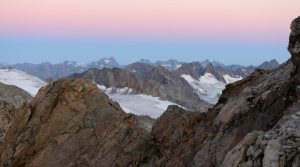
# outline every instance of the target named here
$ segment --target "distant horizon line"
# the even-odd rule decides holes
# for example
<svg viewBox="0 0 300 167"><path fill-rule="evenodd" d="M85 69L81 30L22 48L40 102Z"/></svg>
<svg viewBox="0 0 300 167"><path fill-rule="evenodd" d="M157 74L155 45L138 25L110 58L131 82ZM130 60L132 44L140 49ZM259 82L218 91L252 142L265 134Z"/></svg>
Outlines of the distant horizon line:
<svg viewBox="0 0 300 167"><path fill-rule="evenodd" d="M140 62L143 63L142 61L148 61L152 64L156 64L161 61L162 62L173 61L173 60L183 64L185 63L187 64L197 62L202 63L207 61L210 63L216 63L218 64L227 66L238 65L247 67L252 66L258 66L265 62L269 62L274 60L279 64L281 64L289 60L289 59L286 60L282 62L281 63L278 59L274 58L267 60L262 61L260 64L252 64L246 65L241 63L241 64L234 63L230 64L224 63L220 61L215 60L211 60L207 58L203 60L182 61L181 61L175 58L171 58L164 60L150 60L146 58L142 58L138 60L134 61L130 62L132 63L121 64L115 57L111 56L106 56L108 57L102 57L97 60L94 60L87 62L86 63L75 60L69 60L67 59L63 61L57 62L46 61L36 62L20 62L12 63L0 62L1 65L7 65L7 66L19 64L30 64L37 65L47 63L54 65L63 64L67 62L74 62L81 66L85 66L95 62L98 62L102 60L109 59L114 59L117 63L118 65L122 66L126 66L131 64ZM147 64L149 63L144 63Z"/></svg>

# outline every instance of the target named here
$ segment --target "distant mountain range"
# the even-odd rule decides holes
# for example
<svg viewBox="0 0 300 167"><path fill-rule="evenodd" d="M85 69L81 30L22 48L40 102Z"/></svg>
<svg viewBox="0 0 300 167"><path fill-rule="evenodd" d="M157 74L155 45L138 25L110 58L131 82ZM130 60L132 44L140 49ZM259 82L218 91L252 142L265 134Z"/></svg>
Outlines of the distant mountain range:
<svg viewBox="0 0 300 167"><path fill-rule="evenodd" d="M273 69L279 65L276 60L267 61L258 67L250 66L233 65L227 66L218 62L211 62L207 60L202 62L183 63L173 59L166 61L158 61L154 64L148 60L143 60L124 66L119 65L114 58L104 58L100 60L83 65L73 61L68 61L58 64L43 63L41 64L32 64L26 63L13 65L9 68L5 68L1 70L0 81L6 84L19 86L34 96L38 90L45 82L39 80L33 76L49 81L55 80L61 77L65 77L87 79L92 81L97 84L105 92L129 110L134 110L134 105L127 104L128 100L123 100L130 96L127 95L143 97L149 96L153 97L152 102L157 103L164 104L165 102L158 101L154 98L158 97L161 100L168 102L168 104L174 103L191 110L195 110L204 112L214 104L216 104L222 92L226 85L242 79L248 76L258 68L269 70ZM160 108L162 113L166 108L156 107L156 110Z"/></svg>
<svg viewBox="0 0 300 167"><path fill-rule="evenodd" d="M101 68L103 69L96 68L90 69L84 72L75 74L70 76L72 78L88 79L101 86L107 94L119 94L123 95L132 94L142 94L154 96L178 104L191 110L206 111L213 104L217 103L222 92L226 85L242 79L254 72L256 67L251 66L247 67L236 65L226 66L217 62L208 62L210 61L187 63L182 63L175 60L160 61L153 63L147 60L143 60L121 68ZM278 64L276 60L272 60L269 62L265 62L257 68L262 68L271 69Z"/></svg>
<svg viewBox="0 0 300 167"><path fill-rule="evenodd" d="M68 76L73 74L76 73L85 71L91 68L99 68L99 69L103 68L107 68L120 67L120 65L116 62L114 58L104 58L97 61L86 64L81 64L77 62L73 61L66 61L62 63L56 64L52 64L47 62L39 64L24 63L12 65L9 65L10 67L14 67L14 68L28 73L29 74L36 76L46 81L46 80L50 80ZM2 67L7 67L8 65L2 65Z"/></svg>
<svg viewBox="0 0 300 167"><path fill-rule="evenodd" d="M137 63L147 64L151 66L156 67L161 66L170 71L175 71L179 69L182 65L186 65L199 66L200 63L202 67L210 66L213 68L221 68L227 71L231 71L233 75L236 75L244 77L248 75L253 72L255 68L260 68L268 70L278 67L279 63L275 60L267 61L261 65L256 67L254 66L229 65L227 66L221 63L215 61L211 62L207 60L200 62L196 62L188 63L180 62L174 59L172 59L165 61L158 61L154 63L146 59L143 59L135 63L130 64L128 65L122 66L112 57L107 58L103 58L98 61L91 62L86 64L82 64L75 61L67 61L57 64L52 64L48 62L43 63L39 64L25 63L20 63L11 65L5 64L0 64L0 67L12 67L19 70L26 72L29 74L36 76L46 81L49 80L57 79L61 77L66 77L75 73L80 73L88 70L92 68L100 69L105 68L125 68L133 66Z"/></svg>

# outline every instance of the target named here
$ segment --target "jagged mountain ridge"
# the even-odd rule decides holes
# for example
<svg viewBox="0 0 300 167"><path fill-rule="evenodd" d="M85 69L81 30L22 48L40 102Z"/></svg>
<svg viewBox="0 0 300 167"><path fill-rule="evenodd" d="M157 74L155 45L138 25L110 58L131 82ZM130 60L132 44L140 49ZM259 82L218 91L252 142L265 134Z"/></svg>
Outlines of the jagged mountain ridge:
<svg viewBox="0 0 300 167"><path fill-rule="evenodd" d="M120 88L129 88L133 91L128 92L131 94L141 94L150 95L155 97L159 97L163 100L168 100L175 103L191 109L200 111L205 112L211 105L201 100L194 91L194 89L182 78L162 67L147 68L149 65L145 65L146 69L147 69L144 75L135 75L135 72L132 72L132 68L124 69L117 68L109 69L105 68L100 70L96 69L91 69L83 73L70 76L70 78L75 78L86 79L94 82L107 88L111 88L115 89Z"/></svg>
<svg viewBox="0 0 300 167"><path fill-rule="evenodd" d="M66 61L62 63L57 64L53 64L46 62L47 63L36 64L26 63L11 65L10 66L28 73L32 75L36 76L44 80L48 80L55 79L68 76L72 74L85 71L91 68L107 68L120 67L120 66L116 61L114 58L110 57L111 58L103 58L98 61L93 62L86 64L81 64L77 62L73 61ZM5 67L8 65L2 65Z"/></svg>
<svg viewBox="0 0 300 167"><path fill-rule="evenodd" d="M204 63L196 62L183 64L176 70L171 71L161 66L153 66L146 63L142 63L140 62L129 65L125 68L103 69L91 69L85 72L72 75L71 78L81 78L88 79L107 88L116 89L129 88L133 90L131 94L144 94L159 97L170 101L192 110L206 111L202 109L209 107L206 103L215 104L218 100L218 99L226 85L241 79L249 74L255 68L245 70L243 71L248 71L239 76L241 68L232 68L228 69L220 66L215 66L207 61Z"/></svg>
<svg viewBox="0 0 300 167"><path fill-rule="evenodd" d="M21 63L13 65L4 64L0 64L0 67L12 67L38 77L44 80L54 80L61 77L66 77L75 73L83 72L91 68L95 68L99 69L106 68L125 68L130 66L136 63L142 63L150 65L155 67L162 66L170 71L178 70L183 64L188 64L190 65L194 63L199 63L204 67L210 64L216 68L220 68L220 67L237 75L245 77L246 76L253 72L256 67L252 66L247 67L238 65L231 65L227 66L220 63L214 61L210 63L208 60L201 62L186 63L180 62L174 59L172 59L165 61L158 61L154 63L150 62L149 60L143 59L137 62L128 65L122 66L112 57L107 58L103 58L98 61L96 61L84 64L79 63L75 61L67 61L57 64L52 64L47 62L39 64L25 63ZM266 61L263 65L258 66L258 68L262 68L271 69L279 65L276 60L269 61L271 62Z"/></svg>
<svg viewBox="0 0 300 167"><path fill-rule="evenodd" d="M162 98L164 100L169 100L174 103L181 105L189 109L205 111L209 106L210 105L205 103L215 104L218 100L218 99L226 85L249 75L255 68L251 66L247 67L233 65L229 67L217 62L210 62L207 60L203 62L181 63L176 60L160 61L153 63L147 60L141 60L140 62L134 63L122 68L125 71L129 70L138 77L132 81L132 76L128 75L119 75L115 72L101 76L102 78L100 82L97 78L97 83L111 89L121 89L125 88L134 89L134 94L142 93L153 96ZM113 58L105 58L95 62L89 63L85 65L80 65L79 63L72 61L66 61L61 64L53 65L49 63L44 63L40 65L24 64L17 64L16 67L28 71L44 78L48 78L48 81L54 80L49 78L53 73L55 78L72 74L74 72L82 72L87 69L92 68L91 70L121 67ZM265 62L261 67L266 67L270 68L276 65L276 61ZM116 82L107 83L108 78L104 78L116 74ZM173 75L167 76L162 75L169 75L166 73L159 74L160 68L165 69ZM169 90L165 91L162 85L168 85ZM181 87L181 89L186 91L184 92L173 88L175 87ZM183 78L189 85L180 83ZM139 82L137 83L126 83L126 80L131 80L131 82ZM85 77L86 79L95 80L93 77ZM182 94L182 97L177 97L176 92L178 94ZM195 93L201 100L195 98ZM125 81L125 83L117 83L121 81ZM102 70L107 72L110 70ZM157 75L153 73L157 71ZM125 79L125 76L130 78ZM165 78L164 81L160 79ZM163 81L164 84L160 85ZM273 65L267 65L271 63Z"/></svg>

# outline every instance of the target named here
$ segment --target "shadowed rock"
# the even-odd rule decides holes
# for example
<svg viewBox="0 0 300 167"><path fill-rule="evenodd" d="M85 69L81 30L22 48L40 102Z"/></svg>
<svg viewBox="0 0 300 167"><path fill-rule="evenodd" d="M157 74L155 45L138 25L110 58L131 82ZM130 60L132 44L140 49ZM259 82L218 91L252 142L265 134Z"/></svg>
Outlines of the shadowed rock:
<svg viewBox="0 0 300 167"><path fill-rule="evenodd" d="M290 35L289 40L288 50L292 56L291 59L295 67L295 70L292 75L300 74L300 39L300 16L293 20L293 22L291 24L291 31Z"/></svg>

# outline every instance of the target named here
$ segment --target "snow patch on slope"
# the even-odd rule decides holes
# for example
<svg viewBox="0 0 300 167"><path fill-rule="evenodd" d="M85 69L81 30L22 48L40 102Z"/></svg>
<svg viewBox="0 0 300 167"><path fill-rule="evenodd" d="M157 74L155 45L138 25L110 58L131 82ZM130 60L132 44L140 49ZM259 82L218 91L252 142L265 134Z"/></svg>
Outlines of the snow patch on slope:
<svg viewBox="0 0 300 167"><path fill-rule="evenodd" d="M139 94L135 95L133 94L129 94L133 91L132 90L131 88L106 88L106 87L102 85L98 85L98 88L105 92L111 99L119 103L121 107L124 111L128 113L132 113L138 115L147 115L151 117L152 118L157 118L163 114L167 109L169 105L177 105L177 104L167 101L162 100L158 97L154 97L149 95ZM115 91L110 91L112 90L117 90Z"/></svg>
<svg viewBox="0 0 300 167"><path fill-rule="evenodd" d="M182 65L183 64L180 64L176 65L176 70L180 68Z"/></svg>
<svg viewBox="0 0 300 167"><path fill-rule="evenodd" d="M110 60L109 59L105 59L104 62L105 64L109 64L110 62Z"/></svg>
<svg viewBox="0 0 300 167"><path fill-rule="evenodd" d="M131 94L132 92L132 88L127 87L121 88L107 88L106 86L102 85L97 85L99 89L100 89L106 93L109 94L119 93L120 94Z"/></svg>
<svg viewBox="0 0 300 167"><path fill-rule="evenodd" d="M166 101L160 100L159 97L155 97L141 94L139 95L124 95L120 94L116 93L118 94L109 94L107 95L115 101L118 102L123 110L128 113L132 113L138 115L147 115L153 118L157 118L162 115L162 113L166 111L169 105L176 105L176 104Z"/></svg>
<svg viewBox="0 0 300 167"><path fill-rule="evenodd" d="M212 104L216 104L220 95L225 87L225 85L223 82L219 81L210 73L206 73L205 75L200 77L199 80L195 79L189 75L185 75L185 74L181 76L183 78L193 87L200 98L205 101Z"/></svg>
<svg viewBox="0 0 300 167"><path fill-rule="evenodd" d="M231 77L231 76L226 74L226 75L223 76L223 77L227 84L234 83L235 82L244 79L241 77Z"/></svg>
<svg viewBox="0 0 300 167"><path fill-rule="evenodd" d="M181 75L182 79L183 78L193 87L200 98L201 99L207 102L212 104L216 104L217 103L220 96L225 88L226 84L232 83L237 81L243 79L242 77L235 78L228 75L225 75L223 76L226 82L227 83L224 83L218 80L217 79L215 76L210 73L205 73L204 75L199 78L199 80L198 80L194 78L189 75Z"/></svg>
<svg viewBox="0 0 300 167"><path fill-rule="evenodd" d="M46 83L38 78L30 75L22 71L21 71L14 69L7 68L5 69L0 69L0 82L1 82L8 85L14 85L26 91L33 96L35 96L40 88L45 85L46 85Z"/></svg>

